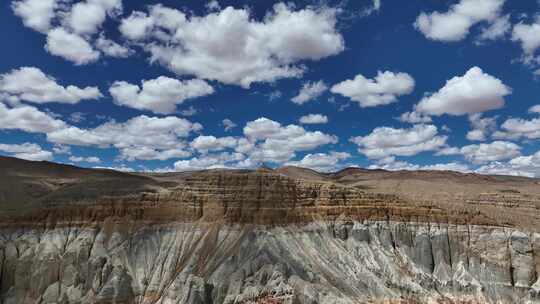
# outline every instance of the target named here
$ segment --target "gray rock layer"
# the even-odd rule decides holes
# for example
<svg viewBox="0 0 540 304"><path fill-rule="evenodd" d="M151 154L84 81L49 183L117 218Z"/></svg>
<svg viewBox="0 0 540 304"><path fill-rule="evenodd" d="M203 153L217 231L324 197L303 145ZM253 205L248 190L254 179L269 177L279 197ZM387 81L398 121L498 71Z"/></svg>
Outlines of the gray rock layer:
<svg viewBox="0 0 540 304"><path fill-rule="evenodd" d="M540 234L521 232L510 228L464 225L370 221L362 222L318 222L302 226L292 225L277 227L188 223L135 227L126 222L107 223L97 228L66 227L46 229L5 229L0 232L0 300L1 304L28 303L147 303L171 304L176 303L289 303L293 304L338 303L540 303Z"/></svg>

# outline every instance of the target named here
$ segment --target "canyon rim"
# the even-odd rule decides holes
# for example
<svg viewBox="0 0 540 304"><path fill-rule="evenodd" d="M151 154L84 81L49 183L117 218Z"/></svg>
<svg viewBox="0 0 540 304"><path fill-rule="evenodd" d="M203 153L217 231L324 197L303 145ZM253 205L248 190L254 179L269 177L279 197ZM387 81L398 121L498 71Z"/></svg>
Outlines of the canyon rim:
<svg viewBox="0 0 540 304"><path fill-rule="evenodd" d="M250 170L210 170L180 173L149 174L125 173L100 169L86 169L45 162L33 162L1 157L0 192L0 298L2 303L362 303L539 303L540 297L539 180L528 178L457 173L448 171L387 171L350 168L334 173L323 173L296 167Z"/></svg>

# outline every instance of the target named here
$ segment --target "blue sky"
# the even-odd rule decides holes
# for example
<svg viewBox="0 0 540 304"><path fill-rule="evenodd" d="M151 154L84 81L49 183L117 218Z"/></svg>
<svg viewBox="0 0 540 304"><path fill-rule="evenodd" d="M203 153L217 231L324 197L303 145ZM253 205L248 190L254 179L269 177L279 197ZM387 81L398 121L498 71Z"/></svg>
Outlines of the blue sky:
<svg viewBox="0 0 540 304"><path fill-rule="evenodd" d="M470 172L540 176L540 110L538 96L540 69L540 7L536 0L382 1L214 1L20 0L3 2L0 17L4 44L0 51L0 154L35 160L48 160L88 167L107 167L125 170L178 171L220 167L253 168L265 164L272 166L297 165L328 172L349 166L391 169L446 169Z"/></svg>

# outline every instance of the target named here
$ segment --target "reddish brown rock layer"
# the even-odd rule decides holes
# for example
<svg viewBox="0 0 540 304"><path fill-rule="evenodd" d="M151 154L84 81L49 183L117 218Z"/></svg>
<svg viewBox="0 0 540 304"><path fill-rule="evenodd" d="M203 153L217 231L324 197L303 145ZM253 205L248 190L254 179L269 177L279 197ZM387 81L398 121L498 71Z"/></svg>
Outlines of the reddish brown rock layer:
<svg viewBox="0 0 540 304"><path fill-rule="evenodd" d="M279 174L254 172L209 172L192 174L177 180L174 187L155 188L151 191L142 190L128 195L105 195L90 199L74 200L52 195L41 198L37 206L15 215L7 213L2 220L2 225L61 225L65 223L86 225L112 218L119 221L127 220L142 223L190 222L197 221L229 223L245 223L267 225L279 225L293 223L305 223L317 220L329 221L342 220L381 220L411 222L434 222L464 224L507 226L518 226L537 221L539 216L536 201L532 198L513 193L484 195L470 197L457 195L453 200L412 200L404 195L380 193L329 181L312 181L290 178ZM507 215L517 215L513 219Z"/></svg>

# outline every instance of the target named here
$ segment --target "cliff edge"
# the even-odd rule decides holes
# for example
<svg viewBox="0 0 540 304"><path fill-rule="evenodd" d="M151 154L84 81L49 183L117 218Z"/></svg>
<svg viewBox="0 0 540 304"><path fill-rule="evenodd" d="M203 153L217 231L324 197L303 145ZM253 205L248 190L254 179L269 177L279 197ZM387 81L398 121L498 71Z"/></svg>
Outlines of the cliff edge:
<svg viewBox="0 0 540 304"><path fill-rule="evenodd" d="M334 173L321 173L302 168L288 167L272 170L217 170L161 174L123 173L109 170L87 169L45 162L31 162L0 156L0 303L475 303L540 303L540 183L535 179L432 171L396 172L350 168Z"/></svg>

